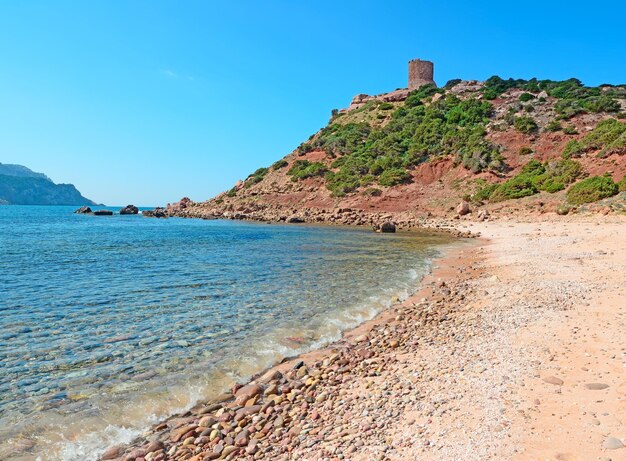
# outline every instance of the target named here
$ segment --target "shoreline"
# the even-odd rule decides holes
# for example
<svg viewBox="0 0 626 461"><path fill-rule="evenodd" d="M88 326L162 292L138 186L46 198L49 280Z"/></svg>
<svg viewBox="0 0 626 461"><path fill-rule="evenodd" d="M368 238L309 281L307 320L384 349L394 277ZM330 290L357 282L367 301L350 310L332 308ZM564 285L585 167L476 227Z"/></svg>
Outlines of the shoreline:
<svg viewBox="0 0 626 461"><path fill-rule="evenodd" d="M624 373L626 342L624 335L626 307L621 304L626 292L623 276L626 271L626 250L617 237L626 222L623 217L592 216L574 220L547 219L543 222L459 222L470 232L484 236L435 260L432 273L424 277L416 294L386 310L373 319L345 333L342 339L326 348L290 358L210 404L201 404L154 427L150 435L123 449L112 447L103 458L127 461L238 459L369 460L479 460L490 459L523 460L617 460L626 453L626 382Z"/></svg>
<svg viewBox="0 0 626 461"><path fill-rule="evenodd" d="M129 444L110 447L97 459L114 461L131 460L143 458L147 461L158 461L162 459L188 459L170 455L162 457L158 455L162 449L147 451L161 446L167 446L162 436L170 430L180 429L181 422L195 417L198 424L201 418L208 413L207 408L215 411L218 406L237 409L240 405L233 405L229 400L236 398L238 389L259 382L268 383L277 372L297 380L299 373L295 367L302 363L318 362L334 354L338 347L343 347L381 324L393 322L398 310L409 306L413 307L421 302L418 300L429 294L432 285L438 280L442 281L452 277L451 268L454 260L466 249L480 244L481 240L475 233L460 231L456 229L442 228L418 227L420 228L402 229L399 233L443 233L463 239L450 244L453 248L445 248L441 256L433 259L431 271L417 282L417 291L401 302L398 300L371 319L342 332L342 337L328 345L291 357L286 357L278 363L254 375L243 385L237 385L232 389L236 392L223 394L210 401L197 404L184 413L174 414L153 425L139 437ZM237 451L222 457L224 453L222 449L219 457L200 457L196 459L237 459ZM347 226L343 224L342 223L302 223L309 226ZM154 452L155 456L144 457ZM255 457L249 459L266 459ZM264 224L269 222L257 221ZM173 428L169 423L174 422ZM170 425L167 429L163 425ZM347 225L351 228L356 226Z"/></svg>

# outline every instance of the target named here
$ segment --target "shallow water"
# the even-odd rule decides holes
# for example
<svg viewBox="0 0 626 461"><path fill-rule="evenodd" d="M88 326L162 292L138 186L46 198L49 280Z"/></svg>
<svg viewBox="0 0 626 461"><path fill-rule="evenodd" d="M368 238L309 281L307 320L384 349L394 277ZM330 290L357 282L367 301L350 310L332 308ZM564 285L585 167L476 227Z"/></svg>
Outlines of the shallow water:
<svg viewBox="0 0 626 461"><path fill-rule="evenodd" d="M110 444L130 440L149 424L219 392L280 360L338 339L342 331L372 317L389 305L393 296L407 297L417 286L417 281L430 270L431 261L453 242L445 236L424 234L376 234L364 229L175 219L160 220L133 216L98 217L72 214L73 207L0 206L0 460L90 460Z"/></svg>

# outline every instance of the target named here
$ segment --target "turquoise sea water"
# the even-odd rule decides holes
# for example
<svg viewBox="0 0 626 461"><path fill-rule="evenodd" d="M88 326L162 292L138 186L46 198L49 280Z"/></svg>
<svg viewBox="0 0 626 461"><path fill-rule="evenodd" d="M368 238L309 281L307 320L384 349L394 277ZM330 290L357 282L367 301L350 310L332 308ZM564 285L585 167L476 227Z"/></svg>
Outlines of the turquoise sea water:
<svg viewBox="0 0 626 461"><path fill-rule="evenodd" d="M282 359L336 340L344 329L353 327L387 307L394 296L406 297L429 270L432 259L453 243L445 237L425 234L380 235L364 229L175 219L161 220L139 216L98 217L72 214L74 207L0 206L0 460L90 460L110 444L130 440L149 424L219 392Z"/></svg>

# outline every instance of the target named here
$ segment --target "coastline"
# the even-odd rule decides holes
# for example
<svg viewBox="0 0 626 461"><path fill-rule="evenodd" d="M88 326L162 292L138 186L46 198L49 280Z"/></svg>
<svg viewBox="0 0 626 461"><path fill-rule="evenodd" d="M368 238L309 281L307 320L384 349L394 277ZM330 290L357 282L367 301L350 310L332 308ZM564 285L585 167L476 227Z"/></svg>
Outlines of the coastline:
<svg viewBox="0 0 626 461"><path fill-rule="evenodd" d="M409 307L413 309L424 302L425 296L432 295L434 283L453 278L457 258L466 250L479 244L480 240L477 234L452 228L440 226L412 228L402 231L408 233L418 232L441 233L463 238L463 240L451 243L452 247L444 249L442 255L432 261L432 270L418 282L417 291L402 302L397 301L371 319L343 332L342 338L326 346L291 357L286 357L279 363L251 377L245 384L238 387L247 387L255 383L262 383L263 388L274 381L278 387L281 383L275 379L277 373L282 374L289 381L296 381L297 386L301 378L312 378L308 375L301 376L300 364L318 364L336 354L339 349L351 349L366 335L382 325L397 321L398 312ZM201 419L211 412L219 411L218 406L225 409L238 409L242 406L230 400L237 399L238 392L237 386L230 391L210 401L197 404L186 412L181 414L175 414L152 426L130 444L110 447L97 459L106 460L135 460L158 461L164 459L189 459L174 453L168 454L161 448L153 450L158 447L168 447L167 435L187 426L195 424L199 427L208 427L199 424ZM267 389L254 398L254 406L249 402L241 402L244 408L255 407L272 394L267 394ZM222 449L219 456L205 455L193 459L238 459L237 452L225 455ZM315 222L306 225L331 226L346 226L346 224L323 222ZM257 456L261 453L257 450L257 455L248 459L274 459ZM195 423L187 424L193 419ZM253 408L253 412L259 409Z"/></svg>
<svg viewBox="0 0 626 461"><path fill-rule="evenodd" d="M226 459L304 459L403 460L418 457L425 460L542 459L619 459L626 436L624 423L626 386L623 373L626 338L618 333L624 329L624 281L626 250L615 237L626 222L623 217L589 216L567 221L553 219L542 222L461 222L470 231L485 236L436 260L433 272L421 281L421 291L351 331L329 347L292 358L255 377L249 384L233 389L235 401L228 395L166 420L130 447L109 449L103 459L147 461Z"/></svg>

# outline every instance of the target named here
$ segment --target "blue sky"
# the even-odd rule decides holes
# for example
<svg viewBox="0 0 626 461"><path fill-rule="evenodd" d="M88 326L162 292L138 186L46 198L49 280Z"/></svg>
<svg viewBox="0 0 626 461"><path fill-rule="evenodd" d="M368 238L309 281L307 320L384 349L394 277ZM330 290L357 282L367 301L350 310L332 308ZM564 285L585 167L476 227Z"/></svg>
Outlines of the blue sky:
<svg viewBox="0 0 626 461"><path fill-rule="evenodd" d="M160 205L186 195L197 201L209 198L255 170L284 156L328 121L331 109L345 107L356 93L379 93L406 86L407 60L418 57L435 61L435 80L442 85L451 78L484 79L495 74L505 77L563 79L575 76L587 84L626 83L626 37L624 33L626 3L615 1L596 3L569 1L482 2L266 1L23 1L0 3L0 163L19 163L48 175L56 182L72 182L88 197L107 204Z"/></svg>

